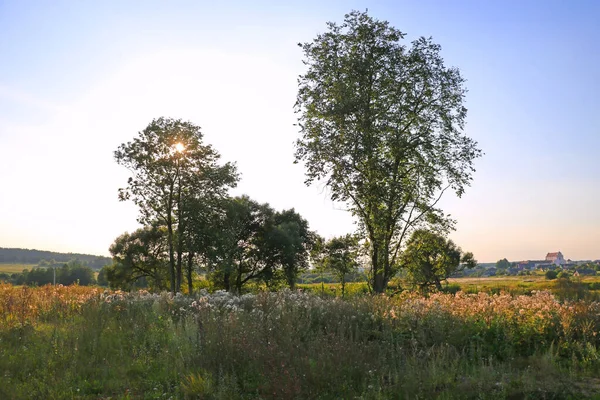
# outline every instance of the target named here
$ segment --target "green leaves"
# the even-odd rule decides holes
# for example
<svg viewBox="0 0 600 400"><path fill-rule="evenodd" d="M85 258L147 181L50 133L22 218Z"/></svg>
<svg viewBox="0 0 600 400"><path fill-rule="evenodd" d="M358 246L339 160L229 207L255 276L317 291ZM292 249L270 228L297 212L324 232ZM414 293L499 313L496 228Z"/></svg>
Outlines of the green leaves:
<svg viewBox="0 0 600 400"><path fill-rule="evenodd" d="M314 256L319 267L333 272L340 281L342 288L342 296L345 294L345 288L346 276L356 271L359 265L358 260L360 248L359 245L359 237L356 235L348 234L344 236L335 237L325 242L321 240L318 247L318 253Z"/></svg>
<svg viewBox="0 0 600 400"><path fill-rule="evenodd" d="M210 205L227 196L228 190L236 185L238 176L235 165L230 163L220 164L220 154L215 150L202 142L203 136L199 127L189 122L162 117L154 120L130 142L122 144L114 153L115 160L130 170L132 175L128 180L126 188L119 189L119 200L131 200L139 207L140 213L138 220L140 224L165 227L169 261L167 265L170 273L170 285L173 292L180 291L182 279L182 260L185 252L191 262L196 251L202 240L198 238L198 233L202 233L198 223L210 220L214 209ZM188 281L191 276L191 270L188 275Z"/></svg>
<svg viewBox="0 0 600 400"><path fill-rule="evenodd" d="M227 199L224 203L224 213L218 227L212 227L213 239L209 256L213 279L219 287L240 292L245 283L251 281L262 281L269 286L278 285L277 280L282 280L293 288L299 272L308 267L308 258L314 235L308 228L308 222L292 209L277 212L267 204L260 204L246 196Z"/></svg>
<svg viewBox="0 0 600 400"><path fill-rule="evenodd" d="M450 276L463 268L472 268L476 266L477 262L474 258L472 253L468 252L463 254L462 250L452 241L437 233L421 229L415 231L407 242L406 248L402 254L400 262L401 266L406 270L409 282L419 287L423 290L428 290L431 286L441 291L441 282L445 280Z"/></svg>
<svg viewBox="0 0 600 400"><path fill-rule="evenodd" d="M441 213L435 207L441 195L450 188L460 197L470 183L474 160L481 155L476 142L462 134L467 110L463 104L466 90L458 69L445 67L440 54L441 47L429 38L419 38L408 47L400 43L405 35L384 21L375 20L366 13L354 11L345 16L343 24L328 23L328 32L319 35L311 42L302 44L307 72L299 77L296 107L301 137L297 140L295 159L306 166L306 184L324 180L330 189L332 200L346 202L359 221L365 235L371 245L372 268L378 283L373 286L377 292L382 291L394 272L393 264L406 235L419 227L428 225L427 216Z"/></svg>

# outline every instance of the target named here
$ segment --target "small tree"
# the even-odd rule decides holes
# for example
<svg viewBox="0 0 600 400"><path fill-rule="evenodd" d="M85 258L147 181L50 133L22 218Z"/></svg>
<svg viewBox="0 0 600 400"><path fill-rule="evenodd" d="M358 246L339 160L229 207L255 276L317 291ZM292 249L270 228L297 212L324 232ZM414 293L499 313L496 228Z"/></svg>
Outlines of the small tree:
<svg viewBox="0 0 600 400"><path fill-rule="evenodd" d="M465 253L452 241L437 233L425 230L416 230L408 241L407 246L401 257L401 265L406 269L409 282L421 288L421 290L426 290L433 286L438 290L442 289L441 282L446 280L449 276L466 268L474 268L478 262L474 259L473 254L469 252Z"/></svg>
<svg viewBox="0 0 600 400"><path fill-rule="evenodd" d="M345 295L345 287L347 275L355 272L359 264L357 259L359 250L359 240L357 235L346 234L348 235L333 238L323 244L321 252L321 259L320 261L321 267L332 272L341 283L342 297Z"/></svg>
<svg viewBox="0 0 600 400"><path fill-rule="evenodd" d="M496 263L496 268L499 269L503 269L505 270L510 268L511 267L511 263L505 258L504 259L498 260Z"/></svg>

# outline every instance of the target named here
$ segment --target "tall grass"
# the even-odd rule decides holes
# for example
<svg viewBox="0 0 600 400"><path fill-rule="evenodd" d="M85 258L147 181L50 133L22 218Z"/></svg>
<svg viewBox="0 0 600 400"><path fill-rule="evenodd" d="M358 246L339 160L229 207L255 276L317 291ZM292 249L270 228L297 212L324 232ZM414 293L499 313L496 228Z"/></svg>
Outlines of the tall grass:
<svg viewBox="0 0 600 400"><path fill-rule="evenodd" d="M128 398L299 399L494 398L579 398L593 395L597 382L592 379L600 370L599 344L600 304L581 301L560 303L549 292L537 292L530 296L476 294L436 294L427 298L407 292L397 296L356 296L346 300L298 292L248 294L238 297L222 292L191 297L162 294L109 292L85 288L13 288L0 285L0 322L0 342L0 371L3 375L0 398Z"/></svg>

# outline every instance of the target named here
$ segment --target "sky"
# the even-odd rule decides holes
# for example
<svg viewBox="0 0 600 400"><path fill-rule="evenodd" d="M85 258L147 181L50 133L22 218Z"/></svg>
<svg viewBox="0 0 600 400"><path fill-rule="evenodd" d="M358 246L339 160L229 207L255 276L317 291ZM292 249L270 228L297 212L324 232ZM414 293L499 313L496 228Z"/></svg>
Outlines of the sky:
<svg viewBox="0 0 600 400"><path fill-rule="evenodd" d="M295 208L317 232L326 237L352 232L355 228L351 215L329 200L323 185L305 186L303 166L293 164L294 142L298 135L293 107L297 91L297 77L305 71L298 42L307 42L326 30L326 21L341 22L348 11L368 9L370 16L384 20L407 34L406 44L420 36L431 36L441 47L446 65L458 67L466 79L468 112L465 134L475 139L486 155L476 161L474 180L461 199L447 195L440 205L459 222L451 238L465 250L472 251L480 262L492 262L505 257L512 261L544 258L547 252L559 251L572 260L600 259L600 73L600 2L594 1L288 1L104 1L100 2L0 0L0 246L107 255L109 246L119 234L137 229L137 208L131 203L117 201L117 189L126 185L128 171L114 162L113 153L120 144L131 140L155 118L162 116L186 119L202 127L205 141L215 147L226 161L235 161L243 177L232 195L244 194L279 209Z"/></svg>

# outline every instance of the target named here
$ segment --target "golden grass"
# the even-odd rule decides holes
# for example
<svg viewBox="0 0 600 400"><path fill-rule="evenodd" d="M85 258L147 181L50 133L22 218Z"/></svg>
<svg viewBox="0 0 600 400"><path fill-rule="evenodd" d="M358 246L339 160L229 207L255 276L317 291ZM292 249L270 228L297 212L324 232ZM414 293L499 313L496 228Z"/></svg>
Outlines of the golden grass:
<svg viewBox="0 0 600 400"><path fill-rule="evenodd" d="M25 286L16 286L0 283L0 327L9 328L36 324L39 318L50 313L58 315L66 316L78 311L85 302L100 295L105 290L95 287L79 286L75 285L67 286L58 285L54 286L48 285L36 288L32 288Z"/></svg>
<svg viewBox="0 0 600 400"><path fill-rule="evenodd" d="M448 284L459 285L461 290L469 292L489 291L493 289L508 290L553 290L556 286L558 280L548 280L542 275L532 275L530 276L511 276L489 277L474 277L452 278L448 279ZM589 283L600 282L600 276L586 276L582 277L570 277L573 282Z"/></svg>
<svg viewBox="0 0 600 400"><path fill-rule="evenodd" d="M35 264L22 264L0 263L0 273L6 273L10 274L15 273L20 273L25 269L31 270L32 268L38 266Z"/></svg>

